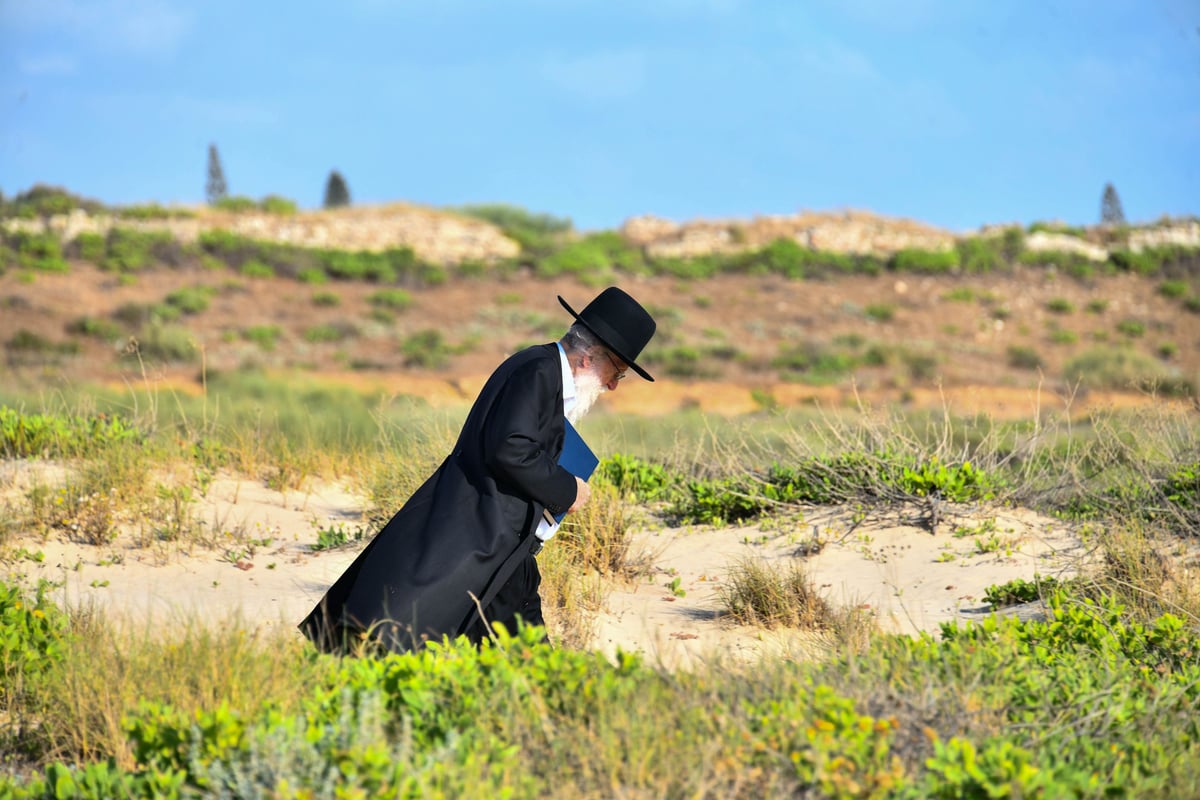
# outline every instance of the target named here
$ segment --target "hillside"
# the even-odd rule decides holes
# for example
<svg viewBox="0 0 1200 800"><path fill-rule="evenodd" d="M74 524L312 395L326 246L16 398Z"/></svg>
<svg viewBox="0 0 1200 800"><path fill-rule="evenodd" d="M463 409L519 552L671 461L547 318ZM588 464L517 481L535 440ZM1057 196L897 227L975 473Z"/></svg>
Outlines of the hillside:
<svg viewBox="0 0 1200 800"><path fill-rule="evenodd" d="M617 281L655 312L661 331L644 359L658 382L631 381L605 402L613 410L655 412L693 406L735 414L774 404L889 402L1027 417L1039 405L1144 402L1146 383L1157 383L1161 394L1186 401L1200 381L1200 291L1192 257L1144 275L1076 255L1057 264L1014 262L974 274L964 269L897 271L887 259L892 252L945 253L963 238L916 223L858 213L687 225L633 219L623 228L624 245L648 259L701 258L722 248L748 254L736 271L587 271L555 274L512 258L520 248L487 222L397 206L285 217L268 230L263 215L190 216L170 222L183 243L129 270L113 269L110 256L83 258L81 232L101 241L95 218L80 213L22 223L51 231L62 240L66 257L56 270L9 268L0 275L0 340L4 345L6 385L28 388L64 381L122 383L142 375L198 389L203 373L240 369L297 370L442 402L467 400L494 364L521 345L556 338L570 320L555 298L560 294L578 309L604 284ZM349 231L371 230L375 247L400 246L392 220L398 213L425 219L424 241L481 248L431 279L303 281L303 270L231 268L193 245L202 230L235 230L295 246L302 229L350 248ZM810 269L793 277L755 266L756 252L770 259L771 241L795 241L794 224L807 219L807 252L842 235L832 258L875 258L875 268L842 272ZM1033 232L1024 241L1051 236L1053 256L1066 238L1097 249L1097 236ZM1168 241L1172 231L1159 228L1133 234ZM128 353L131 337L140 343L142 362ZM139 223L147 231L165 223Z"/></svg>

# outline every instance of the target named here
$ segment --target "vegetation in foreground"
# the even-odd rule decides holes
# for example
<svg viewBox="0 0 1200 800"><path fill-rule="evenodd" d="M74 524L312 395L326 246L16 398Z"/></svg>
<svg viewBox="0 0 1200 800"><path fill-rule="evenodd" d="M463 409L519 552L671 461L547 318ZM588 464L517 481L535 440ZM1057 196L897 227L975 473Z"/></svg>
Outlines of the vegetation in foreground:
<svg viewBox="0 0 1200 800"><path fill-rule="evenodd" d="M94 609L59 608L50 585L5 584L0 594L0 744L10 775L0 783L0 797L344 796L675 797L1188 797L1200 793L1200 600L1191 566L1173 558L1193 543L1200 500L1200 450L1194 418L1162 408L1135 415L1108 415L1063 430L1043 421L995 426L982 420L762 416L734 422L714 436L713 421L682 415L672 433L687 449L638 447L639 434L596 417L589 435L614 440L591 513L568 529L547 568L548 603L563 619L546 647L535 630L516 631L480 649L451 641L415 655L345 659L317 655L293 637L260 633L235 620L154 635L118 627ZM1040 598L1048 610L1045 619L996 618L916 638L884 636L816 604L801 575L746 574L728 609L758 623L822 626L831 647L825 659L711 664L692 671L669 671L626 654L612 661L581 648L588 614L602 598L602 583L567 576L613 576L638 568L624 547L631 514L671 524L771 518L838 503L877 515L936 504L947 512L973 503L1022 502L1074 521L1103 557L1097 570L1071 582L1021 582L988 590L995 604ZM453 424L418 408L388 409L365 402L333 404L345 429L374 420L376 447L362 453L323 430L322 414L239 417L235 407L216 425L202 411L141 399L136 415L94 407L76 411L3 409L0 444L7 460L48 457L66 467L66 478L10 501L6 544L21 530L99 539L123 534L203 546L185 520L189 500L217 470L232 469L282 483L379 464L363 479L377 509L393 506L442 451Z"/></svg>

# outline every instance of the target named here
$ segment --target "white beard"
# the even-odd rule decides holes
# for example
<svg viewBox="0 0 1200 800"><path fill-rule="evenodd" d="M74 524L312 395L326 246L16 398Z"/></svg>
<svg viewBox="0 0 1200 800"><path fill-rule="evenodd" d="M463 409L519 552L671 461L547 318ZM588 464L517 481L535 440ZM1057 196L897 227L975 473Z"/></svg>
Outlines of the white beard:
<svg viewBox="0 0 1200 800"><path fill-rule="evenodd" d="M574 404L571 410L566 413L566 418L574 425L586 415L598 398L606 389L599 376L592 371L588 370L574 376L576 394Z"/></svg>

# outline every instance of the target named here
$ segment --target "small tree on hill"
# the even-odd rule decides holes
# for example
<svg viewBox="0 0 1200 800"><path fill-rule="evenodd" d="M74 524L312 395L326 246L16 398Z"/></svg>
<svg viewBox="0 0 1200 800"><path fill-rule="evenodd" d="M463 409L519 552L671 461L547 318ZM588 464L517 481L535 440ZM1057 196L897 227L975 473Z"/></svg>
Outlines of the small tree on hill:
<svg viewBox="0 0 1200 800"><path fill-rule="evenodd" d="M227 196L227 186L218 152L215 144L209 144L206 190L207 202L211 205L215 205Z"/></svg>
<svg viewBox="0 0 1200 800"><path fill-rule="evenodd" d="M337 170L333 170L329 175L326 186L323 205L325 209L349 206L351 202L350 194L344 178Z"/></svg>
<svg viewBox="0 0 1200 800"><path fill-rule="evenodd" d="M1101 211L1101 223L1105 225L1123 226L1126 222L1120 199L1112 183L1107 183L1102 196Z"/></svg>

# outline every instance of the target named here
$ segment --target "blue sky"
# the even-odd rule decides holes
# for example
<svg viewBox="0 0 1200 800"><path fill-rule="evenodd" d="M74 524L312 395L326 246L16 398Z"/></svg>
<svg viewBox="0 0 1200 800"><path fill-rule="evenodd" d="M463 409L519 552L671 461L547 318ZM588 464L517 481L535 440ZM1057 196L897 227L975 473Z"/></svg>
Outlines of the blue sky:
<svg viewBox="0 0 1200 800"><path fill-rule="evenodd" d="M679 221L855 208L916 219L961 232L997 221L1096 223L1104 184L1114 183L1130 222L1200 213L1200 3L1195 0L786 0L489 0L288 2L197 0L0 0L0 189L8 196L46 182L110 204L203 202L208 144L218 147L231 195L289 197L305 208L319 207L330 170L343 173L355 203L406 201L435 207L499 201L572 219L580 229L614 228L628 217L648 213Z"/></svg>

